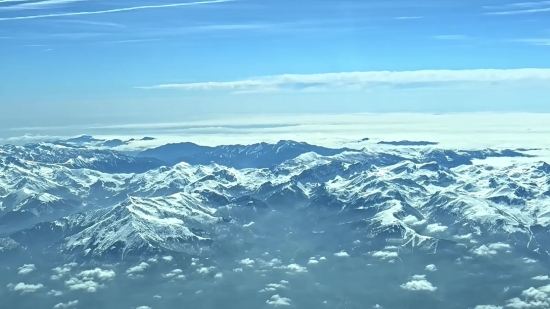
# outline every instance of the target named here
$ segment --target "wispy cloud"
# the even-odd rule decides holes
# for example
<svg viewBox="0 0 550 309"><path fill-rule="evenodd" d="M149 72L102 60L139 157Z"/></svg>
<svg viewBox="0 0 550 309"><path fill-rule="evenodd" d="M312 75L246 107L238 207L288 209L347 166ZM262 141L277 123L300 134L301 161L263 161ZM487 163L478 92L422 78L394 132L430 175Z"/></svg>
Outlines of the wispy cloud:
<svg viewBox="0 0 550 309"><path fill-rule="evenodd" d="M525 39L513 40L516 42L526 43L528 44L540 46L550 46L550 38L532 38L530 39Z"/></svg>
<svg viewBox="0 0 550 309"><path fill-rule="evenodd" d="M191 91L229 91L234 92L253 91L294 90L327 89L367 89L379 86L389 86L400 87L413 86L426 87L440 84L457 83L510 82L517 81L542 80L546 81L550 80L550 69L528 68L524 69L484 69L462 70L430 70L408 71L387 71L353 72L310 74L287 74L254 78L243 80L219 82L207 82L172 84L163 84L136 88L143 89L175 89Z"/></svg>
<svg viewBox="0 0 550 309"><path fill-rule="evenodd" d="M36 9L45 9L64 6L71 3L87 1L89 0L48 0L33 2L23 0L17 1L12 0L10 1L4 1L4 3L18 3L18 4L6 6L4 7L0 7L1 10L15 10Z"/></svg>
<svg viewBox="0 0 550 309"><path fill-rule="evenodd" d="M437 35L433 36L433 38L441 40L464 40L469 38L468 36L464 35Z"/></svg>
<svg viewBox="0 0 550 309"><path fill-rule="evenodd" d="M550 12L550 1L538 1L536 2L521 2L508 4L497 6L485 6L482 8L496 11L484 13L487 15L510 15L529 14L545 12Z"/></svg>
<svg viewBox="0 0 550 309"><path fill-rule="evenodd" d="M0 18L0 21L17 20L39 19L46 18L89 15L105 14L123 12L140 10L157 9L177 7L190 6L212 4L219 3L232 2L236 0L213 0L211 1L185 2L181 3L177 3L154 5L150 5L130 7L120 8L107 10L93 11L72 12L66 13L58 13L38 15L21 16L13 17Z"/></svg>
<svg viewBox="0 0 550 309"><path fill-rule="evenodd" d="M399 17L394 17L395 20L412 20L421 19L424 17L420 16L401 16Z"/></svg>
<svg viewBox="0 0 550 309"><path fill-rule="evenodd" d="M127 27L124 25L119 23L107 22L94 21L82 20L59 20L56 22L64 23L68 23L86 25L93 26L108 27L123 28Z"/></svg>

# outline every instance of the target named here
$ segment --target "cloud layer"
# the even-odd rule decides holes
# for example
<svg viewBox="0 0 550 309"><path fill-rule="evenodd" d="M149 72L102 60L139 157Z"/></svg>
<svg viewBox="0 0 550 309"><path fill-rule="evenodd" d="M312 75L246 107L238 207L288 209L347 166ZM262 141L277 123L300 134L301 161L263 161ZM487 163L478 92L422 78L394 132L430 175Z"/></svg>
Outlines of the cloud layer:
<svg viewBox="0 0 550 309"><path fill-rule="evenodd" d="M287 74L261 77L232 81L171 84L162 84L136 88L145 89L177 89L191 91L230 91L234 92L253 91L297 90L320 89L367 89L379 86L431 86L443 84L466 83L488 83L530 81L550 81L550 69L532 68L523 69L483 69L461 70L429 70L407 71L384 71L352 72L309 74Z"/></svg>

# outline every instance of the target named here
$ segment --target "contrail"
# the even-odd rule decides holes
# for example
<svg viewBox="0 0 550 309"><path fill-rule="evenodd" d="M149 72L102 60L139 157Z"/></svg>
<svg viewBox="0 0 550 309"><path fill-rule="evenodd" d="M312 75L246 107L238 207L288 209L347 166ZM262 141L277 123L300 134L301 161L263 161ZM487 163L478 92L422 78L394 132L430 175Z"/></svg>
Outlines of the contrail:
<svg viewBox="0 0 550 309"><path fill-rule="evenodd" d="M58 17L88 15L104 14L129 11L149 9L166 8L172 7L189 6L207 4L221 3L228 2L232 2L236 0L214 0L212 1L203 1L193 2L177 3L157 5L151 5L131 7L97 11L74 12L70 13L59 13L39 15L23 16L14 17L0 18L0 21L17 20L36 19Z"/></svg>

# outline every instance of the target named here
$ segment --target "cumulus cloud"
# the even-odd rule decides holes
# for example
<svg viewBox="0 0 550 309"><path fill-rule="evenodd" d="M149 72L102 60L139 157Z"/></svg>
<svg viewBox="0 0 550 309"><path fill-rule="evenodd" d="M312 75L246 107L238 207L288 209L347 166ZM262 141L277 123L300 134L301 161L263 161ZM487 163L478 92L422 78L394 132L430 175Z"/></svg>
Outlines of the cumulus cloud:
<svg viewBox="0 0 550 309"><path fill-rule="evenodd" d="M85 280L87 280L96 279L102 281L110 280L114 278L117 274L112 270L103 270L99 268L94 268L96 269L83 271L77 275Z"/></svg>
<svg viewBox="0 0 550 309"><path fill-rule="evenodd" d="M377 251L372 254L372 257L383 259L391 259L399 257L397 252L383 251Z"/></svg>
<svg viewBox="0 0 550 309"><path fill-rule="evenodd" d="M140 307L136 307L136 309L153 309L151 307L147 306L138 306Z"/></svg>
<svg viewBox="0 0 550 309"><path fill-rule="evenodd" d="M493 249L491 249L485 245L483 245L479 247L474 249L472 252L474 254L480 256L487 256L496 255L497 253L497 251Z"/></svg>
<svg viewBox="0 0 550 309"><path fill-rule="evenodd" d="M277 267L279 268L288 270L287 274L288 273L290 274L297 273L304 273L308 272L306 267L301 266L298 264L293 263L286 266Z"/></svg>
<svg viewBox="0 0 550 309"><path fill-rule="evenodd" d="M54 296L58 297L56 296L62 296L63 294L63 292L61 291L56 290L52 290L48 292L48 295Z"/></svg>
<svg viewBox="0 0 550 309"><path fill-rule="evenodd" d="M511 248L511 246L505 243L494 243L487 245L483 245L473 250L472 253L479 256L488 256L495 255L497 254L499 250L506 250Z"/></svg>
<svg viewBox="0 0 550 309"><path fill-rule="evenodd" d="M201 274L209 274L211 271L215 269L215 267L202 267L198 269L197 268L197 272Z"/></svg>
<svg viewBox="0 0 550 309"><path fill-rule="evenodd" d="M149 266L149 264L145 262L141 262L141 263L128 269L126 272L128 274L133 274L142 272L148 268Z"/></svg>
<svg viewBox="0 0 550 309"><path fill-rule="evenodd" d="M478 305L473 309L502 309L502 307L501 306L487 305Z"/></svg>
<svg viewBox="0 0 550 309"><path fill-rule="evenodd" d="M550 285L546 285L538 288L531 287L521 292L522 299L518 297L511 299L506 302L506 307L509 308L521 309L534 308L550 308L550 296L549 298L550 290Z"/></svg>
<svg viewBox="0 0 550 309"><path fill-rule="evenodd" d="M428 271L435 272L433 271L437 271L437 267L433 264L429 264L431 265L427 265L425 269Z"/></svg>
<svg viewBox="0 0 550 309"><path fill-rule="evenodd" d="M284 281L286 282L268 284L265 288L259 291L260 292L272 292L277 290L278 289L286 289L286 288L285 284L289 282Z"/></svg>
<svg viewBox="0 0 550 309"><path fill-rule="evenodd" d="M75 263L70 263L66 264L62 265L64 266L59 266L52 269L52 270L56 273L49 278L52 280L58 280L62 278L71 271L73 267L77 266L77 264Z"/></svg>
<svg viewBox="0 0 550 309"><path fill-rule="evenodd" d="M334 256L339 257L349 257L349 254L347 252L343 251L339 252L338 252L334 254Z"/></svg>
<svg viewBox="0 0 550 309"><path fill-rule="evenodd" d="M432 233L436 233L445 231L448 228L445 226L441 225L438 223L433 223L435 224L430 224L426 226L426 228L427 232Z"/></svg>
<svg viewBox="0 0 550 309"><path fill-rule="evenodd" d="M185 277L186 276L181 273L184 272L180 269L175 269L166 274L161 275L166 278L171 278L184 279Z"/></svg>
<svg viewBox="0 0 550 309"><path fill-rule="evenodd" d="M435 287L429 282L425 279L425 275L416 275L412 277L412 280L400 286L403 289L413 291L426 291L433 292L438 289Z"/></svg>
<svg viewBox="0 0 550 309"><path fill-rule="evenodd" d="M257 260L261 268L262 267L276 267L274 266L279 265L283 262L282 261L276 258L273 259L269 261L265 261L260 259L261 260Z"/></svg>
<svg viewBox="0 0 550 309"><path fill-rule="evenodd" d="M251 267L255 262L255 261L249 258L245 258L247 259L244 259L238 262L241 264L244 265Z"/></svg>
<svg viewBox="0 0 550 309"><path fill-rule="evenodd" d="M72 290L84 290L90 293L94 293L96 292L98 288L102 287L103 285L91 280L82 280L73 277L66 281L65 282L65 283L71 291Z"/></svg>
<svg viewBox="0 0 550 309"><path fill-rule="evenodd" d="M24 264L24 265L18 268L18 274L22 274L23 275L33 272L36 268L34 264Z"/></svg>
<svg viewBox="0 0 550 309"><path fill-rule="evenodd" d="M493 243L488 245L489 248L495 250L502 250L509 249L512 247L508 244L504 243Z"/></svg>
<svg viewBox="0 0 550 309"><path fill-rule="evenodd" d="M22 294L32 293L37 291L40 289L44 288L44 284L31 284L19 283L15 285L13 284L8 284L7 287L11 290L15 292L19 292Z"/></svg>
<svg viewBox="0 0 550 309"><path fill-rule="evenodd" d="M78 300L74 300L66 303L59 303L57 304L52 308L57 309L62 309L75 307L77 305L79 301Z"/></svg>
<svg viewBox="0 0 550 309"><path fill-rule="evenodd" d="M314 259L310 259L308 262L309 266L310 265L318 264L320 262Z"/></svg>
<svg viewBox="0 0 550 309"><path fill-rule="evenodd" d="M144 89L167 89L198 90L245 91L301 90L315 88L352 89L361 89L382 86L424 85L429 86L440 84L461 83L483 83L530 81L550 81L550 69L527 68L525 69L484 69L462 70L430 70L408 71L383 71L351 72L308 74L287 74L272 76L267 76L242 80L220 82L216 81L193 83L171 84L163 84L136 88Z"/></svg>
<svg viewBox="0 0 550 309"><path fill-rule="evenodd" d="M539 275L541 276L536 276L531 279L535 280L540 281L545 281L550 280L550 277L546 275Z"/></svg>
<svg viewBox="0 0 550 309"><path fill-rule="evenodd" d="M273 295L270 299L265 302L268 304L274 306L290 306L291 299L282 297L280 295L276 294L277 295Z"/></svg>
<svg viewBox="0 0 550 309"><path fill-rule="evenodd" d="M223 274L221 273L217 273L214 277L214 278L219 279L223 278Z"/></svg>
<svg viewBox="0 0 550 309"><path fill-rule="evenodd" d="M168 262L169 262L173 261L173 257L171 256L163 256L162 259Z"/></svg>

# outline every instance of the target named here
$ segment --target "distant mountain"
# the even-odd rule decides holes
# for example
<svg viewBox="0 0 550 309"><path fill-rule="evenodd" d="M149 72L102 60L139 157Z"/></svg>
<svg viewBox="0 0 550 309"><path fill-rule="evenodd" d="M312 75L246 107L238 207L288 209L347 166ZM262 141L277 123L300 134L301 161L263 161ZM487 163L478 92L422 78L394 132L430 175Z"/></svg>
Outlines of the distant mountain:
<svg viewBox="0 0 550 309"><path fill-rule="evenodd" d="M384 145L401 146L427 146L436 145L440 144L438 142L422 141L415 141L404 140L400 141L381 141L376 144L380 145Z"/></svg>
<svg viewBox="0 0 550 309"><path fill-rule="evenodd" d="M305 153L312 152L326 156L334 155L342 152L351 150L346 148L338 149L333 149L302 143L291 141L281 141L275 144L261 143L249 145L229 145L212 147L206 146L202 146L192 143L185 143L169 144L155 148L149 149L138 153L137 157L151 157L174 164L181 162L185 162L191 164L197 164L206 165L214 163L236 168L262 168L274 166Z"/></svg>
<svg viewBox="0 0 550 309"><path fill-rule="evenodd" d="M366 250L383 250L389 256L396 256L388 248L416 248L422 252L468 250L484 243L496 242L537 251L540 259L547 257L550 229L547 213L550 188L550 165L544 162L516 164L505 166L474 165L472 160L494 157L527 157L521 151L484 149L471 151L430 148L407 149L389 148L355 150L326 148L283 140L276 144L265 144L204 147L189 143L165 146L147 151L141 155L157 154L180 159L181 149L187 149L186 161L167 165L144 158L133 158L111 151L46 144L35 144L22 147L2 146L0 154L0 242L11 252L34 249L80 259L118 259L168 253L199 255L220 250L227 253L245 248L265 237L280 237L287 232L311 241L314 246L337 251L336 245L360 240ZM322 231L324 237L311 235L312 231Z"/></svg>
<svg viewBox="0 0 550 309"><path fill-rule="evenodd" d="M41 143L39 144L29 144L22 146L6 145L0 146L0 160L6 162L11 161L15 163L20 160L61 165L72 169L85 168L111 173L136 173L143 172L166 164L158 159L142 157L137 158L123 154L119 152L108 150L103 150L81 147L66 146L48 143Z"/></svg>

